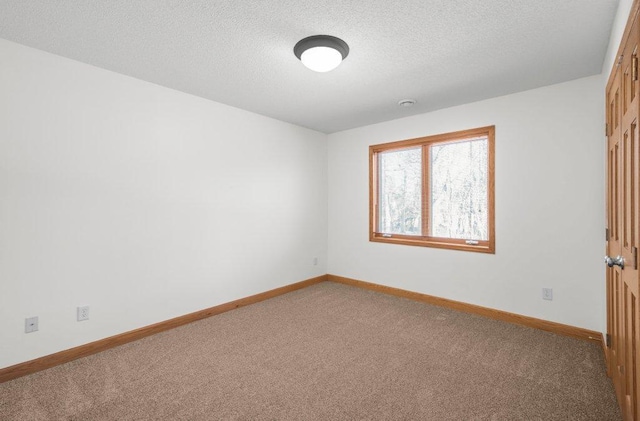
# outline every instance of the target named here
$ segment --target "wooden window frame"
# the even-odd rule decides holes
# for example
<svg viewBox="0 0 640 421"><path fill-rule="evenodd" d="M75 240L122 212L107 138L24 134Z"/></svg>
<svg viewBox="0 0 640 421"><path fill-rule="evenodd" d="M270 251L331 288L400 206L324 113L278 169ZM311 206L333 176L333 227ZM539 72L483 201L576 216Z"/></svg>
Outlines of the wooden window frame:
<svg viewBox="0 0 640 421"><path fill-rule="evenodd" d="M369 196L370 200L369 209L370 224L369 229L370 241L394 244L429 247L476 252L495 254L495 125L478 128L375 145L369 146ZM488 224L488 241L478 241L478 244L467 244L467 240L461 239L434 237L427 235L408 235L379 233L377 229L378 221L378 154L382 152L394 151L421 146L422 153L422 234L429 233L430 214L430 173L429 146L436 144L444 144L471 139L485 136L488 141L488 159L487 180L488 208L487 212Z"/></svg>

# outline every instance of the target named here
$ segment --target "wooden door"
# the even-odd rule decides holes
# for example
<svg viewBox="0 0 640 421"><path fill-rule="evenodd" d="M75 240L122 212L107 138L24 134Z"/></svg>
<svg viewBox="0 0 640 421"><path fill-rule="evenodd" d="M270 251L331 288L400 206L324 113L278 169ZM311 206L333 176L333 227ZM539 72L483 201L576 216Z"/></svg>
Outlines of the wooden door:
<svg viewBox="0 0 640 421"><path fill-rule="evenodd" d="M620 254L619 228L619 182L620 130L620 75L619 68L615 68L607 88L607 198L607 256L616 256ZM624 383L619 368L624 352L622 346L622 335L620 311L622 307L620 302L621 269L617 266L608 267L606 272L607 296L608 364L607 370L614 383L619 403L622 402L622 392L618 386Z"/></svg>
<svg viewBox="0 0 640 421"><path fill-rule="evenodd" d="M638 385L640 375L637 362L640 336L638 259L637 255L639 234L640 194L638 190L640 178L640 149L638 125L638 27L635 19L623 42L622 54L612 72L607 89L607 222L608 226L607 255L615 260L608 263L618 263L607 269L607 327L610 340L608 351L608 373L612 378L620 406L625 420L639 420L640 391Z"/></svg>

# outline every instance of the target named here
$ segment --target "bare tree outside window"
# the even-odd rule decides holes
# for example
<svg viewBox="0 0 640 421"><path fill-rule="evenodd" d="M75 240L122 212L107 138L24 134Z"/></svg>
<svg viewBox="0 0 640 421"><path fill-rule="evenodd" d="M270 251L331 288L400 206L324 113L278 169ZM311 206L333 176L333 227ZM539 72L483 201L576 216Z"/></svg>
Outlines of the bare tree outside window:
<svg viewBox="0 0 640 421"><path fill-rule="evenodd" d="M379 157L379 172L380 231L386 233L392 233L414 235L419 235L421 230L421 214L422 148L411 149L381 153Z"/></svg>
<svg viewBox="0 0 640 421"><path fill-rule="evenodd" d="M430 178L431 184L431 235L437 237L476 240L488 240L487 165L488 150L486 137L458 142L430 146L431 170Z"/></svg>

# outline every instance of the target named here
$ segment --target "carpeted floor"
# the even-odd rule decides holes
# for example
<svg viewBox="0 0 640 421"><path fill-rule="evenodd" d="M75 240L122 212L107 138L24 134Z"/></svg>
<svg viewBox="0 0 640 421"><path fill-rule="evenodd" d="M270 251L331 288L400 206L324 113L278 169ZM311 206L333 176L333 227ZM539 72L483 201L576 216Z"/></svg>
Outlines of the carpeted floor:
<svg viewBox="0 0 640 421"><path fill-rule="evenodd" d="M601 349L595 344L334 283L326 282L204 320L98 354L0 385L0 420L341 420L621 420L610 380L606 377Z"/></svg>

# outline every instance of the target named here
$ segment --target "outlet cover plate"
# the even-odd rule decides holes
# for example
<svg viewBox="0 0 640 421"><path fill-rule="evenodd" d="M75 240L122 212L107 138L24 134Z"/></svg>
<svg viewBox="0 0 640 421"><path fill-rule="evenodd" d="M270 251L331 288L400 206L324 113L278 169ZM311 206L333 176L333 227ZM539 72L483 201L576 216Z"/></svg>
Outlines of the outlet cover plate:
<svg viewBox="0 0 640 421"><path fill-rule="evenodd" d="M553 289L551 288L543 288L542 291L542 298L545 300L549 300L549 301L553 300Z"/></svg>
<svg viewBox="0 0 640 421"><path fill-rule="evenodd" d="M36 316L34 317L30 317L25 319L25 333L31 333L37 331L38 331L38 317Z"/></svg>
<svg viewBox="0 0 640 421"><path fill-rule="evenodd" d="M77 307L77 321L84 321L89 319L89 306L81 306Z"/></svg>

